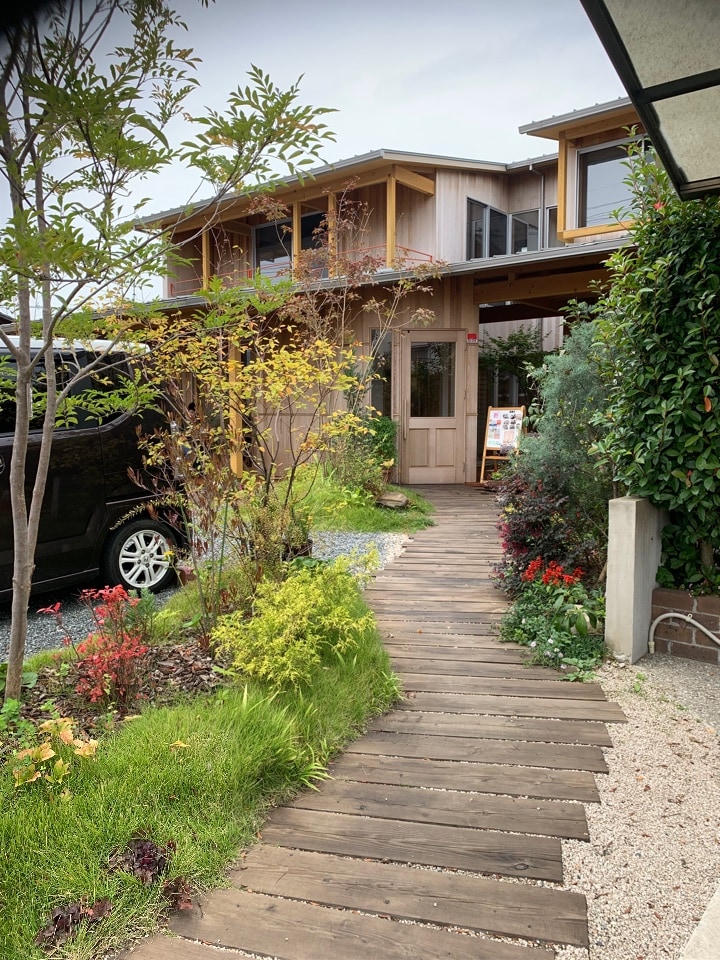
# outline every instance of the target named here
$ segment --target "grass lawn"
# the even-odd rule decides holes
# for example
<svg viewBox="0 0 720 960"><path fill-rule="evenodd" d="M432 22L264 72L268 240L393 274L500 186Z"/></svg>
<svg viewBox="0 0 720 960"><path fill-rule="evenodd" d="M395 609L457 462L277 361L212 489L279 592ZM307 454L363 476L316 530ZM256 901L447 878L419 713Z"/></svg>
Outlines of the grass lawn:
<svg viewBox="0 0 720 960"><path fill-rule="evenodd" d="M252 843L269 807L283 801L321 776L328 761L361 732L369 718L388 709L398 696L398 685L371 618L349 650L321 644L319 658L301 684L280 685L238 674L212 694L188 697L163 707L150 703L100 738L95 757L76 756L75 745L54 738L55 757L36 762L54 781L41 777L18 787L13 776L18 746L12 735L16 729L6 711L0 729L5 761L0 769L0 939L2 960L33 960L48 955L37 937L56 949L52 956L86 960L96 960L155 927L170 903L222 883L224 869L240 849ZM356 524L343 529L412 531L429 523L429 507L412 495L416 505L406 514L356 504L346 507ZM339 528L329 520L347 515L338 505L338 494L326 495L312 505L317 525ZM360 622L367 610L358 589L353 589L345 614ZM65 924L71 934L66 940L54 929ZM25 730L26 744L43 740ZM56 771L58 759L69 765Z"/></svg>

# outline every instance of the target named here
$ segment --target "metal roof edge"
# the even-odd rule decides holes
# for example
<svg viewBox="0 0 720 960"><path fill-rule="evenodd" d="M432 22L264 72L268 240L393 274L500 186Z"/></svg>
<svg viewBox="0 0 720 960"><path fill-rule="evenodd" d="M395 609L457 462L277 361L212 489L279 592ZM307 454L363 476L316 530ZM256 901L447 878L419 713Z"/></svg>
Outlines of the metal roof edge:
<svg viewBox="0 0 720 960"><path fill-rule="evenodd" d="M568 125L574 122L587 119L617 110L625 109L633 106L632 102L629 97L621 97L615 100L580 109L541 120L532 122L522 125L518 128L519 132L525 134L540 134L546 130L555 128L561 125Z"/></svg>

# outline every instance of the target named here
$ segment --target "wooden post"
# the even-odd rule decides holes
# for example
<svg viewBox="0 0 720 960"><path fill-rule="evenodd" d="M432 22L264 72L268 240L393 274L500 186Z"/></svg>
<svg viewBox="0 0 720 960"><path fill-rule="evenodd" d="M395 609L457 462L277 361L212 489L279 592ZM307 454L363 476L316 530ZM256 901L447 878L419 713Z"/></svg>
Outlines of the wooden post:
<svg viewBox="0 0 720 960"><path fill-rule="evenodd" d="M334 277L337 273L336 265L338 256L336 220L337 214L337 195L333 192L328 193L328 209L327 220L328 226L327 247L328 269L328 277Z"/></svg>
<svg viewBox="0 0 720 960"><path fill-rule="evenodd" d="M207 289L209 285L211 273L210 252L210 233L209 228L204 228L201 236L202 252L202 280L203 288Z"/></svg>
<svg viewBox="0 0 720 960"><path fill-rule="evenodd" d="M238 369L242 364L242 359L236 346L231 344L228 351L228 373L231 401L229 415L229 427L232 443L230 454L231 469L238 476L243 475L243 427L242 418L236 406L232 401L233 388L237 381Z"/></svg>
<svg viewBox="0 0 720 960"><path fill-rule="evenodd" d="M396 245L397 241L396 232L396 187L397 181L394 172L388 176L386 194L386 267L391 268L395 265L396 259Z"/></svg>
<svg viewBox="0 0 720 960"><path fill-rule="evenodd" d="M292 274L295 275L296 267L300 260L302 247L302 221L301 208L302 206L300 201L294 201L292 204Z"/></svg>

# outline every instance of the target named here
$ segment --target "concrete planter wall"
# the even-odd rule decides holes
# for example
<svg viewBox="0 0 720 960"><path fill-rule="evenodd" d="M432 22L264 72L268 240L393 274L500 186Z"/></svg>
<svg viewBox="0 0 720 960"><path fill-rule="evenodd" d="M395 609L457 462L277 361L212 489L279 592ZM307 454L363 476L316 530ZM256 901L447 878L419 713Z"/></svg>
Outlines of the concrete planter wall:
<svg viewBox="0 0 720 960"><path fill-rule="evenodd" d="M661 652L698 661L720 665L720 647L692 624L678 619L669 619L660 622L656 627L654 636L656 652ZM711 632L720 636L720 597L716 596L695 597L683 591L657 588L652 593L652 620L667 612L677 612L692 618Z"/></svg>

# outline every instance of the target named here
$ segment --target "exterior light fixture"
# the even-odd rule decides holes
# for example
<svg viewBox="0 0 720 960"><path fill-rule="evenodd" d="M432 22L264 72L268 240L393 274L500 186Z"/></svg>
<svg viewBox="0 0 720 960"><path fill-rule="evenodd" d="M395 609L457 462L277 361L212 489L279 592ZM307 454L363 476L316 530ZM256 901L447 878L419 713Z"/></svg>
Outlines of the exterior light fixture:
<svg viewBox="0 0 720 960"><path fill-rule="evenodd" d="M681 198L685 200L720 193L720 2L716 0L580 0L595 30L631 99L654 147Z"/></svg>

